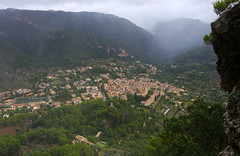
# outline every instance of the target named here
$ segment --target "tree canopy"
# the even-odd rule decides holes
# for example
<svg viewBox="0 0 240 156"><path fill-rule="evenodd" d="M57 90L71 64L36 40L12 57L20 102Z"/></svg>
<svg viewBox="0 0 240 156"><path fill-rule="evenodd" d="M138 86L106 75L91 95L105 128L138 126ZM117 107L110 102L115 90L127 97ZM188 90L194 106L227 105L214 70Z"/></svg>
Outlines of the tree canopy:
<svg viewBox="0 0 240 156"><path fill-rule="evenodd" d="M75 156L92 156L94 155L94 151L88 146L87 145L78 143L78 144L73 145L67 144L63 146L60 146L52 148L44 152L40 151L36 151L31 154L34 156L64 156L68 155Z"/></svg>
<svg viewBox="0 0 240 156"><path fill-rule="evenodd" d="M164 121L164 130L160 133L158 137L153 137L148 148L150 155L156 155L160 156L169 155L177 155L181 156L190 155L217 155L224 147L228 143L223 129L223 120L222 116L224 112L224 106L220 104L213 104L210 106L202 100L196 100L193 105L188 106L188 115L183 115L178 118L174 118L168 119Z"/></svg>
<svg viewBox="0 0 240 156"><path fill-rule="evenodd" d="M14 136L6 135L2 137L0 137L0 155L3 156L10 156L10 155L12 156L17 155L17 154L19 151L21 147L21 143L19 139L15 138Z"/></svg>
<svg viewBox="0 0 240 156"><path fill-rule="evenodd" d="M217 1L213 3L214 11L217 15L221 14L229 5L230 3L240 1L238 0L219 0L221 1Z"/></svg>

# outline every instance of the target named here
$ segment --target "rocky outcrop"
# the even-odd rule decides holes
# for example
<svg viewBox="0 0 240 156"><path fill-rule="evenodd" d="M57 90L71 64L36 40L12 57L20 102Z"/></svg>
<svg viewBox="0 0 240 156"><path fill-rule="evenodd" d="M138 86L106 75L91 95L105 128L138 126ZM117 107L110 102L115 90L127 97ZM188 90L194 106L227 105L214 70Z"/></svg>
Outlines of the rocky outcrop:
<svg viewBox="0 0 240 156"><path fill-rule="evenodd" d="M217 68L220 75L221 81L221 87L230 94L230 95L224 116L224 122L225 132L228 137L228 146L219 155L226 156L224 155L231 156L236 156L240 155L240 1L231 5L227 10L223 12L217 20L211 24L213 36L212 42L214 50L218 57Z"/></svg>

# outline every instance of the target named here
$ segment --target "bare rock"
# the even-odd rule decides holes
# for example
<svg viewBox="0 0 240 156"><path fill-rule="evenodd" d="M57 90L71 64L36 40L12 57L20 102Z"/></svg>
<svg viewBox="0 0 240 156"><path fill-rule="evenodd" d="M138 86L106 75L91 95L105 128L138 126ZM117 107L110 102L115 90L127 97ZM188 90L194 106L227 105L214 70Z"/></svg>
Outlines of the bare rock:
<svg viewBox="0 0 240 156"><path fill-rule="evenodd" d="M216 21L211 24L213 34L213 38L212 42L214 49L214 50L218 57L217 68L221 78L221 87L225 90L230 93L231 92L233 87L236 83L240 81L240 3L236 3L235 5L220 15L220 16Z"/></svg>
<svg viewBox="0 0 240 156"><path fill-rule="evenodd" d="M213 34L213 38L212 42L214 50L218 57L217 65L217 69L220 75L221 81L221 87L230 94L230 95L224 116L224 122L225 132L228 137L228 146L219 154L222 156L240 156L240 2L238 2L230 5L232 6L225 10L216 21L211 24Z"/></svg>

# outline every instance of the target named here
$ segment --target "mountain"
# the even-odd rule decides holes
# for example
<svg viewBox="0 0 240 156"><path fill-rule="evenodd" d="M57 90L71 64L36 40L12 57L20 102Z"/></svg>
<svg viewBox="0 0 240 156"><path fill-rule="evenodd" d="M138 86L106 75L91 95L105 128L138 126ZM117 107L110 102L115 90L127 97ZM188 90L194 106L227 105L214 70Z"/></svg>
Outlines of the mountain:
<svg viewBox="0 0 240 156"><path fill-rule="evenodd" d="M35 75L39 72L41 72L50 67L73 67L80 66L85 59L93 59L115 57L125 59L136 59L144 61L152 60L151 51L153 51L154 38L152 34L137 26L128 20L111 15L91 12L81 12L45 11L36 11L9 9L0 10L0 72L2 73L0 76L0 90L5 88L12 89L11 85L17 87L26 86L26 82L23 86L20 83L29 81L28 74Z"/></svg>
<svg viewBox="0 0 240 156"><path fill-rule="evenodd" d="M199 20L186 18L180 18L175 20L167 22L160 22L158 23L154 26L153 27L151 31L155 36L156 40L160 47L167 51L168 56L175 56L182 53L201 46L202 44L203 46L203 36L206 34L210 33L210 25L204 23Z"/></svg>
<svg viewBox="0 0 240 156"><path fill-rule="evenodd" d="M80 60L88 58L100 58L109 56L132 58L134 57L139 59L148 57L150 48L153 42L153 36L148 32L125 19L111 15L96 13L86 12L72 13L74 12L51 11L31 11L23 10L7 9L5 10L0 10L0 40L3 45L0 49L2 52L7 49L17 55L18 53L23 56L18 59L17 60L15 55L14 63L20 66L33 65L37 66L40 64L45 66L69 64L78 64Z"/></svg>
<svg viewBox="0 0 240 156"><path fill-rule="evenodd" d="M11 86L17 87L28 86L29 79L40 73L44 73L46 69L54 67L68 68L72 67L81 66L85 60L89 59L108 58L120 58L126 60L140 60L144 62L149 62L152 64L161 62L168 56L174 53L165 47L178 48L183 44L189 48L191 44L195 45L195 38L199 38L199 44L202 43L202 37L205 33L202 28L209 27L197 20L187 19L180 19L167 23L159 23L153 30L153 34L137 26L128 20L112 15L90 12L82 12L44 11L34 11L10 9L0 10L0 73L0 91L6 88L11 89ZM163 41L161 37L165 38ZM200 32L203 32L201 36Z"/></svg>

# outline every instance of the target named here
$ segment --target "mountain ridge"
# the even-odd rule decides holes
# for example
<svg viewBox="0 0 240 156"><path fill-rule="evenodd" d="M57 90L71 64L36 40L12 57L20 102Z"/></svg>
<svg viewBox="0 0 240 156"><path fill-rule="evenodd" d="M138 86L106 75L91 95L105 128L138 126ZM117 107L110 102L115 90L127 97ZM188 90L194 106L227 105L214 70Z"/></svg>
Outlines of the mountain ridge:
<svg viewBox="0 0 240 156"><path fill-rule="evenodd" d="M126 60L139 60L146 63L157 64L164 63L167 57L167 53L155 39L154 35L126 19L118 17L114 15L91 12L75 12L53 11L43 11L39 10L35 11L28 10L8 9L2 9L0 12L0 52L1 56L0 61L0 72L2 73L0 77L2 83L0 85L2 88L7 87L11 88L13 80L19 81L17 73L25 73L26 71L30 73L37 71L43 72L43 71L53 67L70 68L82 65L83 61L87 59L110 58L118 58ZM29 78L21 76L21 81L28 81ZM25 82L23 86L27 86Z"/></svg>
<svg viewBox="0 0 240 156"><path fill-rule="evenodd" d="M87 12L82 12L78 13L57 11L39 11L17 10L1 10L0 12L1 24L0 29L1 31L0 36L15 45L23 51L33 54L34 51L40 53L44 53L41 48L49 48L44 46L46 45L46 36L54 40L57 35L61 36L57 36L63 39L70 30L73 33L72 36L76 33L80 34L72 38L74 42L77 36L83 36L82 40L83 39L89 37L87 42L92 41L99 37L104 43L104 39L111 46L111 44L116 44L115 49L121 48L132 53L138 57L140 53L143 55L147 55L147 52L151 44L153 39L150 33L139 27L127 20L116 16L104 14ZM22 43L18 41L22 39ZM29 46L26 48L23 46Z"/></svg>

